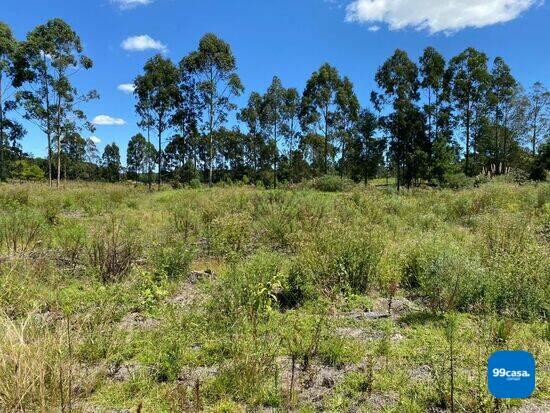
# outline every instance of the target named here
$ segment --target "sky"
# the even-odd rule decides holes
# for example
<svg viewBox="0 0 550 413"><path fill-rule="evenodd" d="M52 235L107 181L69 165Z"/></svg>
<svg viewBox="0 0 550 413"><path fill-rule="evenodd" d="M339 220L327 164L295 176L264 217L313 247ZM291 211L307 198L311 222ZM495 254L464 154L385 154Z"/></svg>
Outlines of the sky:
<svg viewBox="0 0 550 413"><path fill-rule="evenodd" d="M515 77L526 87L539 80L550 87L550 1L530 0L181 0L1 0L0 19L11 27L16 37L21 40L36 26L56 17L65 19L80 36L86 53L95 63L90 71L81 71L73 80L79 91L97 90L101 98L82 107L90 120L95 120L96 128L94 133L83 132L83 137L94 137L101 154L105 145L116 141L124 161L128 139L139 131L134 110L135 100L131 92L133 79L140 73L146 60L159 52L177 62L195 48L204 33L213 32L230 44L237 60L238 72L245 87L245 94L235 102L243 107L251 91L265 92L275 74L280 77L285 87L295 87L302 91L310 74L327 61L352 80L362 105L369 107L369 94L375 87L374 76L377 69L398 47L407 51L412 59L417 60L426 46L434 46L448 59L470 46L483 50L491 60L500 55L509 64ZM28 132L22 143L24 150L36 156L44 156L46 152L45 136L28 122L23 122Z"/></svg>

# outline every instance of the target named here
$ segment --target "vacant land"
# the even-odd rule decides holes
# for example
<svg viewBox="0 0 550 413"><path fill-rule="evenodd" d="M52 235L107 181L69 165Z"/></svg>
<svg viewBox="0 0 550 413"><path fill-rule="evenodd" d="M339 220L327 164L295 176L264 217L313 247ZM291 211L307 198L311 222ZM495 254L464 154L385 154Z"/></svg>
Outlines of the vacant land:
<svg viewBox="0 0 550 413"><path fill-rule="evenodd" d="M550 184L519 185L494 181L477 188L457 191L422 189L396 194L391 189L357 188L332 194L311 189L271 191L244 187L168 190L148 194L144 188L120 185L70 184L58 192L40 184L0 185L0 411L128 412L241 412L246 411L419 412L432 411L481 412L511 411L540 412L550 409L550 330L547 320L550 301ZM528 401L496 401L486 391L486 359L496 349L526 349L537 358L537 391Z"/></svg>

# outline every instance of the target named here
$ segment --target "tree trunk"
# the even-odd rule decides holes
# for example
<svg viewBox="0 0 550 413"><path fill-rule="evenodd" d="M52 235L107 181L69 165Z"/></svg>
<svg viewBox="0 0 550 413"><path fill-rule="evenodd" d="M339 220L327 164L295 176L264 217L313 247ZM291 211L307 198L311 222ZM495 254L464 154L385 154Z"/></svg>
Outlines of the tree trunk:
<svg viewBox="0 0 550 413"><path fill-rule="evenodd" d="M324 162L324 173L327 174L328 172L328 108L325 108L325 132L324 153L325 157Z"/></svg>
<svg viewBox="0 0 550 413"><path fill-rule="evenodd" d="M275 122L274 129L274 189L278 188L277 187L277 160L278 156L277 137L277 122Z"/></svg>
<svg viewBox="0 0 550 413"><path fill-rule="evenodd" d="M6 164L4 138L4 122L3 93L2 74L0 71L0 182L6 180Z"/></svg>
<svg viewBox="0 0 550 413"><path fill-rule="evenodd" d="M152 190L152 175L151 158L149 153L147 156L148 177L148 189L150 193ZM148 150L149 152L151 146L150 139L150 126L147 126L147 134Z"/></svg>
<svg viewBox="0 0 550 413"><path fill-rule="evenodd" d="M465 159L465 174L468 175L470 170L469 166L469 162L470 140L470 120L471 113L470 115L470 110L468 107L466 115L466 125L465 123L466 131L466 138Z"/></svg>
<svg viewBox="0 0 550 413"><path fill-rule="evenodd" d="M61 176L61 97L58 93L57 116L57 171L57 175L56 186L59 190L60 186Z"/></svg>
<svg viewBox="0 0 550 413"><path fill-rule="evenodd" d="M161 177L162 157L162 142L161 138L162 134L160 127L158 130L158 144L159 148L158 153L158 188L159 192L161 188L161 183L162 181Z"/></svg>

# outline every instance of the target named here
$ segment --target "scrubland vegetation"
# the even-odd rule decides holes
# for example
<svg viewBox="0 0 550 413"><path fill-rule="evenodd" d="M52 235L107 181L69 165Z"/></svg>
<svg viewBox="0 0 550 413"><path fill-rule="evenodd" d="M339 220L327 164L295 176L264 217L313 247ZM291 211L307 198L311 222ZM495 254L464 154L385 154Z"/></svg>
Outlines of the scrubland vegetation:
<svg viewBox="0 0 550 413"><path fill-rule="evenodd" d="M242 186L165 190L149 194L142 186L68 183L63 191L51 191L46 184L0 185L0 412L230 412L261 411L400 412L453 411L457 412L548 411L550 392L550 331L547 321L550 299L550 185L546 183L517 185L497 178L478 187L460 190L416 188L397 194L394 190L343 184L336 179L272 191ZM530 400L495 400L486 390L486 360L496 349L524 349L533 353L537 361L537 389Z"/></svg>

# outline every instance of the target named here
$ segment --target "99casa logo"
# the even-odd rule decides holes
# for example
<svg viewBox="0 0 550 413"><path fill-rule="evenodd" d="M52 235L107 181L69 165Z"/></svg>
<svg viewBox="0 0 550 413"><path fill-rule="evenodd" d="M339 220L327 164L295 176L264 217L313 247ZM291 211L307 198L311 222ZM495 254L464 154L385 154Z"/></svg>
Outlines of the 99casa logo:
<svg viewBox="0 0 550 413"><path fill-rule="evenodd" d="M519 380L523 377L527 378L531 376L529 372L525 370L508 370L504 368L494 368L493 367L492 372L493 377L504 377L509 380Z"/></svg>
<svg viewBox="0 0 550 413"><path fill-rule="evenodd" d="M535 360L532 354L526 351L497 351L491 355L488 361L488 387L490 392L497 398L527 398L532 394L535 388Z"/></svg>

